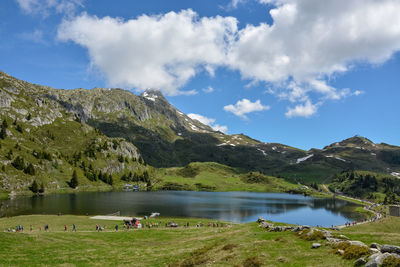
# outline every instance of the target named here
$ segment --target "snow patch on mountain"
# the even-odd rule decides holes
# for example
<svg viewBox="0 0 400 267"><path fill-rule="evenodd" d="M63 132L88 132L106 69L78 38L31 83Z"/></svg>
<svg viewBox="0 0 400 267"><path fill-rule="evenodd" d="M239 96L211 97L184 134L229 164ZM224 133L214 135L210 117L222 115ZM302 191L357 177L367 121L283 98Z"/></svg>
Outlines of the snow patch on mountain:
<svg viewBox="0 0 400 267"><path fill-rule="evenodd" d="M314 154L312 154L305 157L301 158L299 158L297 159L296 164L298 164L309 159L310 158L314 156Z"/></svg>

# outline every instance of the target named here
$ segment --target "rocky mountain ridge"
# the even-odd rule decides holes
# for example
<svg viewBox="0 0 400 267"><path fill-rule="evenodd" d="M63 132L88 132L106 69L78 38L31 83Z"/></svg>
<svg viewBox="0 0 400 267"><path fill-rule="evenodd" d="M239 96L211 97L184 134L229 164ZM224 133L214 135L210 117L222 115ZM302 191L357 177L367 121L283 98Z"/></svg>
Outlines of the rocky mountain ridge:
<svg viewBox="0 0 400 267"><path fill-rule="evenodd" d="M324 181L343 171L354 170L365 170L384 173L400 173L400 147L383 144L376 144L365 138L356 136L327 146L322 149L312 149L307 151L276 143L264 143L242 134L227 135L214 130L210 127L190 118L169 103L159 91L153 89L145 91L139 96L122 89L107 89L103 88L64 90L29 83L15 78L0 71L0 118L22 125L25 135L14 131L10 132L14 141L19 138L29 140L29 133L32 131L36 133L56 129L65 135L74 127L79 128L83 139L90 140L87 132L94 132L111 144L115 140L119 140L119 145L115 152L129 158L141 158L150 165L157 168L184 166L192 162L215 162L248 171L255 171L299 182ZM79 151L80 147L70 143L72 150ZM4 158L7 152L3 147L0 161ZM74 136L68 136L69 140L73 140ZM50 144L43 144L51 149Z"/></svg>

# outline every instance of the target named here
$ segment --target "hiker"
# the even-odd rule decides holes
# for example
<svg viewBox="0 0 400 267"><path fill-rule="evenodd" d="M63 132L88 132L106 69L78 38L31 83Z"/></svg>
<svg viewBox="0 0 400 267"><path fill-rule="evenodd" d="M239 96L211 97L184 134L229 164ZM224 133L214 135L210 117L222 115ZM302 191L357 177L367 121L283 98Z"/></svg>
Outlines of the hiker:
<svg viewBox="0 0 400 267"><path fill-rule="evenodd" d="M76 232L76 226L77 225L73 224L73 230L71 230Z"/></svg>
<svg viewBox="0 0 400 267"><path fill-rule="evenodd" d="M30 225L30 232L32 232L33 228L32 230L32 225Z"/></svg>
<svg viewBox="0 0 400 267"><path fill-rule="evenodd" d="M49 227L47 223L44 228L45 228L45 231L48 231L49 229Z"/></svg>
<svg viewBox="0 0 400 267"><path fill-rule="evenodd" d="M118 231L119 226L117 225L119 224L115 225L115 230Z"/></svg>
<svg viewBox="0 0 400 267"><path fill-rule="evenodd" d="M98 223L97 225L96 223L96 231L98 231L99 227Z"/></svg>
<svg viewBox="0 0 400 267"><path fill-rule="evenodd" d="M64 230L66 233L67 229L67 225L64 225Z"/></svg>

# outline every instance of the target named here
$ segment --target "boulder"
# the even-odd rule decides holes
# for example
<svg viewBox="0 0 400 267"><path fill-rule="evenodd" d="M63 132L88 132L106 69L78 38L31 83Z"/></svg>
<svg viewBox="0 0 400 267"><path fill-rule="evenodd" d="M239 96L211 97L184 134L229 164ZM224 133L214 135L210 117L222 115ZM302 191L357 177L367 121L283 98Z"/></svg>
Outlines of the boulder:
<svg viewBox="0 0 400 267"><path fill-rule="evenodd" d="M351 244L350 245L356 246L369 247L363 243L364 242L358 241L347 241Z"/></svg>
<svg viewBox="0 0 400 267"><path fill-rule="evenodd" d="M343 255L344 254L344 250L340 249L338 249L336 253L340 255Z"/></svg>
<svg viewBox="0 0 400 267"><path fill-rule="evenodd" d="M350 239L346 236L341 234L342 235L340 235L337 237L344 240L348 240Z"/></svg>
<svg viewBox="0 0 400 267"><path fill-rule="evenodd" d="M299 226L294 227L291 231L293 232L296 232L301 231L301 227Z"/></svg>
<svg viewBox="0 0 400 267"><path fill-rule="evenodd" d="M267 221L266 220L260 216L260 218L259 216L257 222L260 223Z"/></svg>
<svg viewBox="0 0 400 267"><path fill-rule="evenodd" d="M389 253L393 253L400 254L400 248L399 246L387 245L383 245L380 249L381 252L383 253L387 252Z"/></svg>
<svg viewBox="0 0 400 267"><path fill-rule="evenodd" d="M281 232L282 231L282 227L280 226L275 226L273 229L273 231L277 232Z"/></svg>
<svg viewBox="0 0 400 267"><path fill-rule="evenodd" d="M377 255L375 254L369 257L369 260L365 266L368 267L377 267L382 265L383 261L387 258L391 256L398 257L400 257L399 255L393 253L389 253L385 252L387 253L380 253Z"/></svg>
<svg viewBox="0 0 400 267"><path fill-rule="evenodd" d="M319 243L312 243L312 247L310 248L315 249L316 249L321 247L321 244Z"/></svg>
<svg viewBox="0 0 400 267"><path fill-rule="evenodd" d="M354 266L362 266L366 264L368 262L365 260L366 259L362 257L358 259L354 262Z"/></svg>
<svg viewBox="0 0 400 267"><path fill-rule="evenodd" d="M374 248L370 248L369 250L371 255L373 255L381 252L379 251L381 250Z"/></svg>
<svg viewBox="0 0 400 267"><path fill-rule="evenodd" d="M377 243L371 243L370 245L370 249L371 248L379 249L380 251L381 245Z"/></svg>

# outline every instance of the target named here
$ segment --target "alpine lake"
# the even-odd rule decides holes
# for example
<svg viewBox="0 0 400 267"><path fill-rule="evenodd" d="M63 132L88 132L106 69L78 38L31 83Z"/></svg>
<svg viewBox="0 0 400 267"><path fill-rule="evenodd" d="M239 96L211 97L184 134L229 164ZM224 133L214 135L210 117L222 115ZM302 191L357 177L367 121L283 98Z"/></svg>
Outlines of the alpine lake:
<svg viewBox="0 0 400 267"><path fill-rule="evenodd" d="M26 197L19 197L0 201L0 217L33 214L53 214L94 215L106 215L118 212L122 216L142 216L149 215L153 212L157 212L164 217L180 217L203 218L242 223L256 221L259 216L272 221L294 224L329 227L343 224L347 222L356 221L366 218L365 214L353 212L360 205L340 199L332 198L316 198L308 196L280 193L230 192L165 191L156 192L97 192L69 194L54 194L42 196Z"/></svg>

